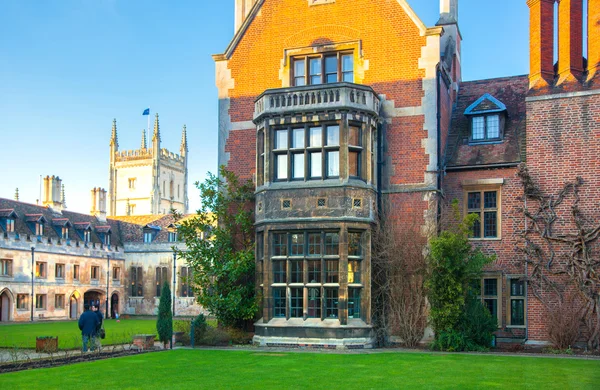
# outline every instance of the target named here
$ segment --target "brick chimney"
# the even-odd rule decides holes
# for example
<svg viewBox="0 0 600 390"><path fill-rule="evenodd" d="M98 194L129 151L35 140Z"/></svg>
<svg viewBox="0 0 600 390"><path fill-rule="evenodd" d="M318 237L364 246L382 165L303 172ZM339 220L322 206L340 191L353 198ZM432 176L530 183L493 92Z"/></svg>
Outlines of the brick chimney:
<svg viewBox="0 0 600 390"><path fill-rule="evenodd" d="M596 77L600 77L600 0L588 0L588 80L591 80Z"/></svg>
<svg viewBox="0 0 600 390"><path fill-rule="evenodd" d="M235 0L235 34L244 22L253 6L258 0Z"/></svg>
<svg viewBox="0 0 600 390"><path fill-rule="evenodd" d="M530 10L530 72L529 77L530 85L530 89L538 89L547 87L553 83L554 77L553 57L554 41L554 6L555 0L527 0L527 4Z"/></svg>
<svg viewBox="0 0 600 390"><path fill-rule="evenodd" d="M91 190L91 209L90 214L97 217L99 220L104 221L106 220L106 190L101 188L95 188Z"/></svg>
<svg viewBox="0 0 600 390"><path fill-rule="evenodd" d="M557 86L566 82L578 82L581 78L584 70L583 67L583 0L559 0L558 17L558 77Z"/></svg>
<svg viewBox="0 0 600 390"><path fill-rule="evenodd" d="M62 180L57 176L46 176L44 179L44 191L43 195L42 206L49 207L56 211L62 211L63 205L61 199L61 184Z"/></svg>

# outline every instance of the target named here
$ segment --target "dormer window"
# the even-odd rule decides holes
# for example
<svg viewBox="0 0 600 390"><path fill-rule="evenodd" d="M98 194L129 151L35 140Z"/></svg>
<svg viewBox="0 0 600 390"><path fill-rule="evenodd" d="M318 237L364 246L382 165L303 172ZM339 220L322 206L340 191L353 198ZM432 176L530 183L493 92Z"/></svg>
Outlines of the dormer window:
<svg viewBox="0 0 600 390"><path fill-rule="evenodd" d="M354 56L352 52L335 52L316 55L300 56L292 58L292 86L316 85L318 84L344 82L354 82Z"/></svg>
<svg viewBox="0 0 600 390"><path fill-rule="evenodd" d="M35 234L39 239L44 233L44 225L46 222L46 220L42 214L26 214L25 220L31 232Z"/></svg>
<svg viewBox="0 0 600 390"><path fill-rule="evenodd" d="M91 230L92 228L90 223L88 222L83 222L79 223L74 223L73 225L79 237L83 242L87 244L87 243L91 242Z"/></svg>
<svg viewBox="0 0 600 390"><path fill-rule="evenodd" d="M177 242L177 232L175 231L170 231L168 234L168 241L171 242Z"/></svg>
<svg viewBox="0 0 600 390"><path fill-rule="evenodd" d="M467 108L464 114L470 118L471 122L471 127L470 142L476 143L500 141L503 137L503 129L507 111L506 106L501 102L489 94L485 94Z"/></svg>
<svg viewBox="0 0 600 390"><path fill-rule="evenodd" d="M15 224L17 216L16 212L12 209L2 209L0 212L0 228L4 230L7 233L11 233L15 231Z"/></svg>
<svg viewBox="0 0 600 390"><path fill-rule="evenodd" d="M89 230L85 230L83 234L83 240L86 244L87 243L91 241L91 232Z"/></svg>
<svg viewBox="0 0 600 390"><path fill-rule="evenodd" d="M68 240L69 238L69 228L67 227L63 227L61 231L61 238Z"/></svg>
<svg viewBox="0 0 600 390"><path fill-rule="evenodd" d="M52 219L52 224L54 228L55 231L60 239L64 239L67 240L70 238L69 235L69 229L72 225L67 218L54 218L56 219Z"/></svg>
<svg viewBox="0 0 600 390"><path fill-rule="evenodd" d="M152 225L146 225L143 229L143 237L144 243L152 243L159 231L161 230L160 227Z"/></svg>
<svg viewBox="0 0 600 390"><path fill-rule="evenodd" d="M111 230L110 226L106 225L108 226L97 226L96 229L96 233L104 245L109 246L110 246L111 240Z"/></svg>

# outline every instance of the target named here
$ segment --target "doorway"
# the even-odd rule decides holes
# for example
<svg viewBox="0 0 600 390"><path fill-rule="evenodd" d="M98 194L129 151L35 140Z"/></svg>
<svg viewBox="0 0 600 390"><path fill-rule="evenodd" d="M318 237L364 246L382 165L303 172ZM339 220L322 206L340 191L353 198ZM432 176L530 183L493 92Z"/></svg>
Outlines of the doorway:
<svg viewBox="0 0 600 390"><path fill-rule="evenodd" d="M10 318L12 313L12 309L11 305L12 301L10 296L9 295L5 290L0 296L0 322L6 322L10 321Z"/></svg>
<svg viewBox="0 0 600 390"><path fill-rule="evenodd" d="M77 319L78 317L78 301L74 294L72 295L70 299L70 318L73 319Z"/></svg>
<svg viewBox="0 0 600 390"><path fill-rule="evenodd" d="M102 294L96 291L89 291L84 294L84 304L90 305L99 305L102 301Z"/></svg>
<svg viewBox="0 0 600 390"><path fill-rule="evenodd" d="M111 298L111 318L116 318L116 314L120 313L119 312L119 298L117 293L113 293L112 297Z"/></svg>

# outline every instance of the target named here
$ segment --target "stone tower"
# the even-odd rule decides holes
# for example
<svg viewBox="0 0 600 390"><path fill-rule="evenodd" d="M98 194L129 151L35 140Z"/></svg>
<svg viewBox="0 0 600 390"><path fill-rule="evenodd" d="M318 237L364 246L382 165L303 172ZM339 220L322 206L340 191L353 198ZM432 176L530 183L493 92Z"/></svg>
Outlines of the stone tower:
<svg viewBox="0 0 600 390"><path fill-rule="evenodd" d="M176 154L161 147L161 137L158 113L156 114L151 144L148 146L143 132L140 149L119 151L118 146L116 120L113 121L112 134L110 144L110 160L108 201L109 205L108 213L110 216L161 214L168 214L172 208L182 213L187 213L188 209L187 182L187 140L186 129L184 125L180 150L180 154Z"/></svg>

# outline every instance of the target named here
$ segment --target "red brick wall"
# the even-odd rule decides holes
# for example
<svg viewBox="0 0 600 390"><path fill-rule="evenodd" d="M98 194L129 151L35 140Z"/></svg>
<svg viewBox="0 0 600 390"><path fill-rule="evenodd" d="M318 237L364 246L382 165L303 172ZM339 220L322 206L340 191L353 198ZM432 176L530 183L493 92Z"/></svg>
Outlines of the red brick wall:
<svg viewBox="0 0 600 390"><path fill-rule="evenodd" d="M232 122L252 120L255 98L267 89L282 87L280 71L285 49L305 47L322 41L343 42L360 40L364 57L368 64L363 83L373 87L377 93L386 95L387 100L395 100L395 107L420 106L424 94L422 83L425 72L417 66L421 51L426 41L415 24L396 1L348 0L338 0L333 4L309 7L305 0L286 1L272 0L266 1L240 41L228 63L235 87L229 91L230 103L229 114ZM388 130L390 137L387 141L393 150L391 154L397 176L391 179L393 183L422 183L428 159L420 141L427 136L423 129L423 116L395 120ZM229 168L242 177L249 177L249 172L255 170L255 135L249 131L231 131L224 150L230 154Z"/></svg>
<svg viewBox="0 0 600 390"><path fill-rule="evenodd" d="M539 185L542 191L555 196L562 189L565 183L574 181L576 177L581 177L584 183L580 191L580 210L590 221L591 225L596 224L600 221L600 154L600 95L593 95L531 102L527 102L527 163L531 176ZM545 325L545 311L541 303L529 296L529 309L530 339L545 339L547 335ZM558 220L554 227L554 233L574 233L570 207L573 203L573 197L569 196L557 210ZM559 262L563 261L560 255L566 255L569 251L564 247L557 247ZM544 297L552 301L553 297L547 294ZM536 205L528 204L530 209Z"/></svg>

